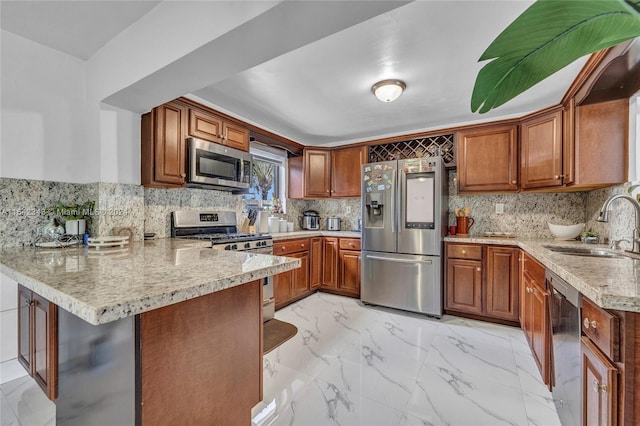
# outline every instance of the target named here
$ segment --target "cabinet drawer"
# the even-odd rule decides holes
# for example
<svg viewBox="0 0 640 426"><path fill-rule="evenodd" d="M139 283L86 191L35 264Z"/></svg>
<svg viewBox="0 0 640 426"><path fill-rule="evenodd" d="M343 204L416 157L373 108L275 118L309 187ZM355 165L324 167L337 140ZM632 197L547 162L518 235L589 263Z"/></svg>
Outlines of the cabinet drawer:
<svg viewBox="0 0 640 426"><path fill-rule="evenodd" d="M360 250L361 248L361 240L357 238L340 238L339 243L339 248L343 250Z"/></svg>
<svg viewBox="0 0 640 426"><path fill-rule="evenodd" d="M447 244L447 257L452 258L471 259L478 260L482 260L482 247L478 245Z"/></svg>
<svg viewBox="0 0 640 426"><path fill-rule="evenodd" d="M309 250L310 244L309 239L297 239L295 240L291 240L278 242L274 243L274 255L284 255Z"/></svg>
<svg viewBox="0 0 640 426"><path fill-rule="evenodd" d="M613 361L619 361L619 322L618 318L596 305L587 298L583 298L582 315L582 331Z"/></svg>
<svg viewBox="0 0 640 426"><path fill-rule="evenodd" d="M545 269L543 265L538 262L530 256L525 252L523 255L523 263L522 267L523 269L523 273L527 275L534 281L540 285L545 287Z"/></svg>

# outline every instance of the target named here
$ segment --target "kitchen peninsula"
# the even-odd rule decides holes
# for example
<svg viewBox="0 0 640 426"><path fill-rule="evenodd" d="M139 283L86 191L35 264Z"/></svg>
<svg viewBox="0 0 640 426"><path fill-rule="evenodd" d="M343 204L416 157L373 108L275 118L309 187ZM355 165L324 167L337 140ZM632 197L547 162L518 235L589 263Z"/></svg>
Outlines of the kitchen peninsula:
<svg viewBox="0 0 640 426"><path fill-rule="evenodd" d="M95 250L82 247L61 249L7 248L0 251L0 271L21 284L20 294L31 292L40 298L26 299L21 306L20 319L37 326L42 319L57 322L57 327L27 331L26 338L21 337L20 357L35 365L35 376L41 376L52 389L48 395L56 401L56 413L58 424L250 424L250 410L262 398L262 278L300 267L300 260L285 257L214 250L192 240L160 239L155 241L135 242L124 248ZM54 310L33 309L44 298L54 306ZM22 351L22 342L29 346L36 344L36 351Z"/></svg>

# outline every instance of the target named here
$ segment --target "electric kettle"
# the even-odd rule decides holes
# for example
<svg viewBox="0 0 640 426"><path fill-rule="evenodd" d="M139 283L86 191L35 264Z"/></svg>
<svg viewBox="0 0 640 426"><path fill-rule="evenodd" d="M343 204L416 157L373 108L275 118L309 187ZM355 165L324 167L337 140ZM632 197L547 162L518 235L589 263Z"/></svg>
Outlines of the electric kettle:
<svg viewBox="0 0 640 426"><path fill-rule="evenodd" d="M307 230L320 230L320 221L319 212L312 210L307 210L303 212L303 215L300 219L300 228Z"/></svg>

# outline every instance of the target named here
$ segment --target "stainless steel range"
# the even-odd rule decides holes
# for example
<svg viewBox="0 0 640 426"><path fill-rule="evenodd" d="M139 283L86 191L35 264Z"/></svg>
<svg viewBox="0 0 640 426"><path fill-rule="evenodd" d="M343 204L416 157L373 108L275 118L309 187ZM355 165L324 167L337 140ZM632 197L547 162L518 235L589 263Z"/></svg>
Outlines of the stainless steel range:
<svg viewBox="0 0 640 426"><path fill-rule="evenodd" d="M196 211L183 211L173 211L171 218L171 236L175 238L183 238L205 240L210 240L212 249L246 252L264 254L273 254L273 244L272 237L267 234L259 234L237 233L236 212ZM263 283L263 320L266 322L274 317L275 308L273 282L273 277L266 277Z"/></svg>

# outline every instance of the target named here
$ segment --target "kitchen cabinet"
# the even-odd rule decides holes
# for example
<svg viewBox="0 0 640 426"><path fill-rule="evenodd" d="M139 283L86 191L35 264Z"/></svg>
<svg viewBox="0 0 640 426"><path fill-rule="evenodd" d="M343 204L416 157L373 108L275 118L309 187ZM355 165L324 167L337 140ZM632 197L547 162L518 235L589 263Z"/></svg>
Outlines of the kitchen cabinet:
<svg viewBox="0 0 640 426"><path fill-rule="evenodd" d="M340 250L339 254L340 274L340 280L339 289L346 293L350 293L356 297L360 297L361 265L361 251L344 250Z"/></svg>
<svg viewBox="0 0 640 426"><path fill-rule="evenodd" d="M322 242L323 240L320 236L315 238L311 238L310 242L311 246L310 251L310 289L314 290L315 289L319 288L322 282L322 270L323 272L322 263L323 249Z"/></svg>
<svg viewBox="0 0 640 426"><path fill-rule="evenodd" d="M249 151L249 133L248 129L234 123L225 120L209 112L195 108L189 108L189 117L188 136L194 137L244 151Z"/></svg>
<svg viewBox="0 0 640 426"><path fill-rule="evenodd" d="M143 186L168 188L179 187L184 187L186 183L187 156L186 138L190 136L244 151L249 151L249 130L238 123L224 119L202 106L184 98L180 98L157 107L142 116L141 123L141 181Z"/></svg>
<svg viewBox="0 0 640 426"><path fill-rule="evenodd" d="M501 322L516 325L518 320L519 295L518 290L518 249L514 247L492 246L485 247L473 244L446 243L445 278L445 309L447 313L469 315L474 318Z"/></svg>
<svg viewBox="0 0 640 426"><path fill-rule="evenodd" d="M617 383L618 371L615 365L605 356L598 349L589 338L582 336L581 341L582 389L582 397L584 425L617 426L617 402L618 388Z"/></svg>
<svg viewBox="0 0 640 426"><path fill-rule="evenodd" d="M339 238L325 237L323 239L323 263L322 261L323 268L321 289L338 289L339 255Z"/></svg>
<svg viewBox="0 0 640 426"><path fill-rule="evenodd" d="M518 321L519 311L519 297L518 256L519 252L518 248L508 247L488 246L486 250L486 315L496 318L512 321Z"/></svg>
<svg viewBox="0 0 640 426"><path fill-rule="evenodd" d="M347 147L333 150L305 149L303 157L289 159L288 163L289 177L289 198L298 198L360 197L361 193L360 166L368 161L367 147Z"/></svg>
<svg viewBox="0 0 640 426"><path fill-rule="evenodd" d="M301 259L301 267L296 269L279 274L274 275L274 288L275 308L279 309L309 294L310 290L310 239L299 239L280 241L274 242L274 255L279 255Z"/></svg>
<svg viewBox="0 0 640 426"><path fill-rule="evenodd" d="M499 126L489 126L466 130L458 132L456 149L458 180L458 193L518 192L518 160L517 129L516 125Z"/></svg>
<svg viewBox="0 0 640 426"><path fill-rule="evenodd" d="M142 116L141 143L141 181L143 186L154 187L184 187L186 180L186 123L188 111L187 106L179 102L173 101L157 107L150 112Z"/></svg>
<svg viewBox="0 0 640 426"><path fill-rule="evenodd" d="M550 294L546 286L544 266L526 253L522 257L522 280L520 284L524 290L522 293L521 308L522 327L543 380L551 391L552 379L551 326L549 308L549 300Z"/></svg>
<svg viewBox="0 0 640 426"><path fill-rule="evenodd" d="M58 369L57 346L58 341L57 336L58 325L57 320L57 306L23 286L19 284L18 289L18 360L43 390L49 399L55 400L57 396L57 373Z"/></svg>
<svg viewBox="0 0 640 426"><path fill-rule="evenodd" d="M345 147L347 148L336 149L331 151L331 197L360 197L361 193L361 165L368 162L366 147Z"/></svg>
<svg viewBox="0 0 640 426"><path fill-rule="evenodd" d="M520 162L520 185L523 190L541 188L557 187L564 185L563 162L563 111L560 107L550 111L532 116L523 120L520 127Z"/></svg>

